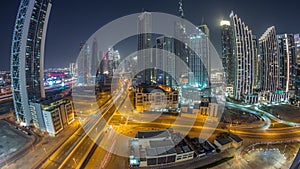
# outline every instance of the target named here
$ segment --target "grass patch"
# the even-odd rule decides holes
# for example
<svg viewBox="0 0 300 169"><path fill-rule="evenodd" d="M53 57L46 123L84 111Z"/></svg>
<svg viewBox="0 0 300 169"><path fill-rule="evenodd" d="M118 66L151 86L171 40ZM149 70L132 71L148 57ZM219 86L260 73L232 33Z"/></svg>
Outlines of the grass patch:
<svg viewBox="0 0 300 169"><path fill-rule="evenodd" d="M214 167L226 162L233 159L235 157L231 156L233 157L226 157L220 160L215 162L202 167L196 168L199 169L205 169Z"/></svg>

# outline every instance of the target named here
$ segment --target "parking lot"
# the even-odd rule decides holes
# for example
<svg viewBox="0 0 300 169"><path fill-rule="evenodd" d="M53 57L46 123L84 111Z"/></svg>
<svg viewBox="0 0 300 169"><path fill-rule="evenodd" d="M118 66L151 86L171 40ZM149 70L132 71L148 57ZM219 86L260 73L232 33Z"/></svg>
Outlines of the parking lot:
<svg viewBox="0 0 300 169"><path fill-rule="evenodd" d="M22 132L14 128L9 126L9 124L1 120L0 121L0 160L4 158L18 150L18 149L22 147L27 143L28 143L30 139L31 138Z"/></svg>

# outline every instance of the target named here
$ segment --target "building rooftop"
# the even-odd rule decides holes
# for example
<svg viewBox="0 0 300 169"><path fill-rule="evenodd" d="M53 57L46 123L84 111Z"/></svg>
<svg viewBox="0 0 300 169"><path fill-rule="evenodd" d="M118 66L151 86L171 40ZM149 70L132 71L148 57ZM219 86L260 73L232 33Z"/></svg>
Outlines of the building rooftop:
<svg viewBox="0 0 300 169"><path fill-rule="evenodd" d="M226 137L217 137L216 140L218 142L222 145L224 145L228 144L232 142L233 141Z"/></svg>
<svg viewBox="0 0 300 169"><path fill-rule="evenodd" d="M150 138L159 138L170 137L170 132L167 130L159 130L157 131L139 131L136 136L136 138L142 138L140 139L145 138L143 139Z"/></svg>
<svg viewBox="0 0 300 169"><path fill-rule="evenodd" d="M176 150L171 146L166 146L164 147L150 148L146 148L146 155L149 156L158 156L170 154L175 154L176 152Z"/></svg>
<svg viewBox="0 0 300 169"><path fill-rule="evenodd" d="M238 143L243 141L243 139L242 139L238 136L234 134L229 134L229 137L234 140L234 141Z"/></svg>
<svg viewBox="0 0 300 169"><path fill-rule="evenodd" d="M166 93L167 92L171 92L176 91L170 87L170 86L158 84L148 85L150 84L142 84L138 86L135 87L138 88L142 89L142 92L145 93L150 93L154 90L161 90L161 91Z"/></svg>
<svg viewBox="0 0 300 169"><path fill-rule="evenodd" d="M163 139L165 140L157 140L149 141L151 147L154 148L161 147L170 146L174 146L174 144L172 140L168 139Z"/></svg>

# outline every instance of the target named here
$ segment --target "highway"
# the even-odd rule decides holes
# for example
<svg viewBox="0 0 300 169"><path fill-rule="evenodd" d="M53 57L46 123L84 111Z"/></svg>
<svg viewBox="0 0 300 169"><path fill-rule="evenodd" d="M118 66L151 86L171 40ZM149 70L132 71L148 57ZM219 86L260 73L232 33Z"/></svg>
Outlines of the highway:
<svg viewBox="0 0 300 169"><path fill-rule="evenodd" d="M231 127L227 129L203 127L204 120L202 118L196 117L195 121L192 126L184 122L189 122L195 117L184 115L180 117L169 115L163 115L152 121L147 121L147 118L140 114L132 120L128 117L123 118L124 114L121 114L117 111L127 97L127 92L121 89L118 94L110 103L105 105L106 109L104 110L101 117L99 112L88 118L89 119L83 128L79 128L74 135L69 138L43 165L41 168L58 168L62 169L67 168L118 168L126 166L127 168L128 161L127 157L121 157L113 153L115 149L120 149L119 144L120 140L119 140L118 134L122 134L130 137L134 137L134 134L142 130L151 130L164 129L172 127L176 127L176 132L180 132L184 133L188 132L190 136L200 136L201 131L204 129L215 134L229 131L238 135L245 140L259 140L260 142L269 141L275 141L284 139L289 140L294 140L300 138L300 127L270 128L271 121L268 117L250 107L231 103L227 104L227 106L237 108L247 112L261 116L265 122L265 125L261 127L245 128L237 126ZM107 131L107 129L110 124L114 128L118 128L117 132L113 131ZM178 117L182 119L183 124L174 123ZM129 147L124 142L125 147L120 148L125 150ZM107 145L106 150L98 144ZM131 116L136 116L132 111Z"/></svg>
<svg viewBox="0 0 300 169"><path fill-rule="evenodd" d="M108 127L108 122L111 118L117 109L121 106L125 99L127 95L128 94L121 89L118 93L113 99L113 103L110 104L101 117L93 115L91 117L95 119L97 119L90 128L86 129L86 134L80 140L72 150L72 151L68 152L68 155L57 168L61 169L68 168L79 168L84 164L87 159L88 162L90 156L89 154L93 153L93 150L97 144L98 143L105 137L105 134Z"/></svg>
<svg viewBox="0 0 300 169"><path fill-rule="evenodd" d="M59 168L58 167L65 159L74 148L79 142L86 134L86 131L92 128L92 126L96 123L97 119L95 118L90 118L83 127L80 127L70 138L53 153L44 163L40 168L55 169ZM109 105L112 103L111 99L104 104L103 109L99 110L97 114L101 114L104 110L103 116L107 112L108 106Z"/></svg>
<svg viewBox="0 0 300 169"><path fill-rule="evenodd" d="M69 155L63 161L58 168L63 168L61 169L68 168L79 168L83 163L85 159L84 157L86 157L94 145L96 139L101 136L103 137L102 133L104 128L105 131L105 129L107 124L105 119L107 119L113 114L116 109L114 106L111 106L104 114L103 118L100 118L91 128L84 136L74 148L71 152L68 152ZM100 131L97 130L99 129Z"/></svg>

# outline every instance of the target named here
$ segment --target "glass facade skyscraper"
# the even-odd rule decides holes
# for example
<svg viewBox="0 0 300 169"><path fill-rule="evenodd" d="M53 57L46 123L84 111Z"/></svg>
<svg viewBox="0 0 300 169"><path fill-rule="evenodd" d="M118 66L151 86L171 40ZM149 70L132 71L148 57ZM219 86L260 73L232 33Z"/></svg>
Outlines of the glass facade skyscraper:
<svg viewBox="0 0 300 169"><path fill-rule="evenodd" d="M279 56L279 63L280 75L279 84L281 89L286 92L289 92L289 90L295 90L296 70L297 65L296 62L296 55L295 50L294 35L292 34L283 34L281 35L277 35L278 46Z"/></svg>
<svg viewBox="0 0 300 169"><path fill-rule="evenodd" d="M220 24L221 28L221 34L222 52L222 62L224 69L226 80L227 87L233 87L234 85L234 81L235 75L234 77L235 71L234 67L235 61L233 54L233 33L230 21L224 20L222 20Z"/></svg>
<svg viewBox="0 0 300 169"><path fill-rule="evenodd" d="M196 51L194 51L190 49L189 54L188 63L189 67L192 72L189 73L189 85L193 86L198 88L198 87L202 89L208 87L209 85L210 66L209 47L209 39L208 35L203 32L200 28L198 28L196 33L189 36L189 40L190 46ZM207 27L206 27L208 31L207 32L209 31Z"/></svg>
<svg viewBox="0 0 300 169"><path fill-rule="evenodd" d="M266 31L259 40L260 54L260 69L261 67L260 74L260 84L261 90L266 91L274 92L278 90L279 86L279 64L278 49L275 27L273 26L269 28Z"/></svg>
<svg viewBox="0 0 300 169"><path fill-rule="evenodd" d="M167 85L173 87L176 85L175 76L175 66L174 47L174 39L165 36L161 36L156 39L156 48L158 49L156 52L156 79L157 83Z"/></svg>
<svg viewBox="0 0 300 169"><path fill-rule="evenodd" d="M11 66L12 84L14 104L17 119L21 124L21 122L26 125L30 125L34 118L30 110L29 102L34 103L45 97L43 78L44 62L44 50L47 27L51 8L51 0L21 0L15 24L13 35L11 53Z"/></svg>
<svg viewBox="0 0 300 169"><path fill-rule="evenodd" d="M297 70L296 85L295 84L296 88L295 94L297 98L300 98L300 34L295 34L294 37L295 43L297 63Z"/></svg>
<svg viewBox="0 0 300 169"><path fill-rule="evenodd" d="M151 32L152 28L152 17L150 12L143 12L138 18L138 50L137 67L139 72L137 80L138 78L139 83L145 83L150 84L152 79L154 76L153 62L152 49L151 51L152 45L152 36Z"/></svg>

